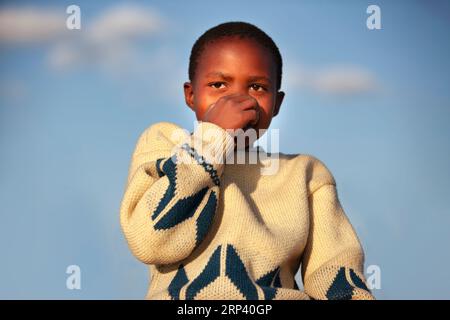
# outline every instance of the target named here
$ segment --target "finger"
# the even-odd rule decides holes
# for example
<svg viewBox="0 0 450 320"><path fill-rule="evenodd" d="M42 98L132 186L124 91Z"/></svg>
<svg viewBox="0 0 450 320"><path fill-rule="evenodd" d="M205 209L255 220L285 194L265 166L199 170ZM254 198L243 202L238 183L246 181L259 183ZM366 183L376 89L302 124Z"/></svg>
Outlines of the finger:
<svg viewBox="0 0 450 320"><path fill-rule="evenodd" d="M249 100L250 96L246 95L239 94L236 94L228 96L228 99L234 102L235 103L240 103Z"/></svg>
<svg viewBox="0 0 450 320"><path fill-rule="evenodd" d="M252 125L256 125L258 122L260 118L260 108L258 108L254 111L256 111L256 119L251 123Z"/></svg>
<svg viewBox="0 0 450 320"><path fill-rule="evenodd" d="M240 108L241 110L254 109L259 109L259 105L256 99L255 99L251 97L250 99L247 99L241 102L240 104Z"/></svg>
<svg viewBox="0 0 450 320"><path fill-rule="evenodd" d="M249 96L239 93L233 93L235 94L231 94L224 96L223 96L219 99L224 99L236 101L242 101Z"/></svg>
<svg viewBox="0 0 450 320"><path fill-rule="evenodd" d="M254 109L249 109L244 111L243 110L242 116L243 114L243 121L245 125L244 126L248 124L253 124L257 122L254 122L258 120L258 111L257 111Z"/></svg>
<svg viewBox="0 0 450 320"><path fill-rule="evenodd" d="M210 104L206 110L209 111L213 109L215 107L216 103L215 101L214 103Z"/></svg>

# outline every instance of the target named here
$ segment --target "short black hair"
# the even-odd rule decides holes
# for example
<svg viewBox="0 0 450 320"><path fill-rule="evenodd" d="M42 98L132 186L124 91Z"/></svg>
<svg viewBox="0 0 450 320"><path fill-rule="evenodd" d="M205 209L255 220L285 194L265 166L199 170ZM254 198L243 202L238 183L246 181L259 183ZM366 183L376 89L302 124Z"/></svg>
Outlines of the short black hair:
<svg viewBox="0 0 450 320"><path fill-rule="evenodd" d="M188 73L190 82L194 79L199 58L207 44L226 37L238 36L241 38L245 38L252 39L264 47L269 49L275 62L277 71L277 83L276 87L278 92L281 86L282 72L282 58L279 50L272 38L263 31L254 25L246 22L236 21L232 21L223 23L211 28L204 33L197 39L192 48L189 60L189 68Z"/></svg>

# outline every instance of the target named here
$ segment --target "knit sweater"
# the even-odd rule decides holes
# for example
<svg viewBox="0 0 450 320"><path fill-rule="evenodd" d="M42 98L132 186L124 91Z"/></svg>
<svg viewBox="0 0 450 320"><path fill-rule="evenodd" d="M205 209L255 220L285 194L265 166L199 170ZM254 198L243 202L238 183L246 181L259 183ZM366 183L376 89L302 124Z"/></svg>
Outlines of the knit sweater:
<svg viewBox="0 0 450 320"><path fill-rule="evenodd" d="M258 149L257 162L236 163L241 151L248 156L255 150L235 150L233 135L213 123L200 122L192 133L179 134L183 130L174 123L162 122L151 126L140 136L132 156L127 183L120 209L121 226L132 253L150 268L150 284L146 299L293 299L374 299L366 285L363 273L364 255L360 242L339 201L334 176L320 160L310 155L269 154ZM300 267L304 290L300 291L294 278ZM263 169L274 168L278 169L263 175Z"/></svg>

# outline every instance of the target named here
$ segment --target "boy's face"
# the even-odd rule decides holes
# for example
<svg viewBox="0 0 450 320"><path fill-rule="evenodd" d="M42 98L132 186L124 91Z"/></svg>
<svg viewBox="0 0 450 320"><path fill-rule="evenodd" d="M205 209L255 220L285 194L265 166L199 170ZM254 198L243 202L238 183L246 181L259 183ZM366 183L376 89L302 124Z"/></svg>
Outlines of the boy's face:
<svg viewBox="0 0 450 320"><path fill-rule="evenodd" d="M278 114L285 93L276 89L277 73L275 62L270 51L252 39L241 39L237 37L226 37L206 45L198 61L194 80L184 83L184 92L187 105L196 113L197 120L203 121L204 116L209 106L223 96L234 94L250 95L257 101L260 109L259 120L253 129L267 129L271 122L272 118Z"/></svg>

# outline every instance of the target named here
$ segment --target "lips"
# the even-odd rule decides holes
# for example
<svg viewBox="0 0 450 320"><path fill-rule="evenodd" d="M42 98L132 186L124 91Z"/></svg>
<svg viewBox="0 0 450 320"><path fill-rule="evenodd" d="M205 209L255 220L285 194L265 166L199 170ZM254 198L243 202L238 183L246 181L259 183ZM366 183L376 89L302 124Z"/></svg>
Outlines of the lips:
<svg viewBox="0 0 450 320"><path fill-rule="evenodd" d="M246 131L251 128L251 129L255 129L256 130L258 122L259 122L259 118L258 121L256 123L252 124L251 122L246 125L243 129L245 131Z"/></svg>

